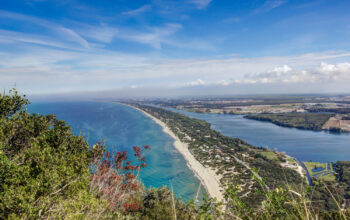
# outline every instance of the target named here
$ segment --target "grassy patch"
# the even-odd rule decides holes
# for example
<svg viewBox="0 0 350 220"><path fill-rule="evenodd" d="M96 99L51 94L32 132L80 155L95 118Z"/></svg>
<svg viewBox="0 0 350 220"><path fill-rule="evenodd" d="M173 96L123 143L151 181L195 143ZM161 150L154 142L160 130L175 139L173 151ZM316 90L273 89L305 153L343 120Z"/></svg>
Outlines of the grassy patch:
<svg viewBox="0 0 350 220"><path fill-rule="evenodd" d="M336 181L336 176L332 173L321 177L319 178L325 181L330 181L328 182Z"/></svg>
<svg viewBox="0 0 350 220"><path fill-rule="evenodd" d="M288 158L287 160L289 164L290 163L291 164L296 162L296 160L292 158Z"/></svg>
<svg viewBox="0 0 350 220"><path fill-rule="evenodd" d="M261 152L262 155L268 159L273 160L278 160L277 154L275 152L269 151L264 151L266 152Z"/></svg>
<svg viewBox="0 0 350 220"><path fill-rule="evenodd" d="M304 162L304 163L308 170L311 176L327 171L327 163L311 162ZM322 167L324 170L317 172L311 171L315 168L317 168L318 167Z"/></svg>
<svg viewBox="0 0 350 220"><path fill-rule="evenodd" d="M333 165L331 164L328 165L328 163L310 162L304 162L305 165L312 178L321 179L327 181L336 181L336 178L334 174ZM321 171L311 171L315 168L323 168L323 170Z"/></svg>

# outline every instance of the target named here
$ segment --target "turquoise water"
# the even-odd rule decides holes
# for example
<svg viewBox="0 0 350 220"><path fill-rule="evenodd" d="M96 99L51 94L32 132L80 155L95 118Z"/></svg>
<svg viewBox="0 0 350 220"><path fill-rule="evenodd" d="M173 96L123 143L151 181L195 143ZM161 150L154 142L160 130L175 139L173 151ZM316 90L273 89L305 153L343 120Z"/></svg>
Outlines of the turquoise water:
<svg viewBox="0 0 350 220"><path fill-rule="evenodd" d="M62 102L48 103L32 103L27 110L34 113L47 114L55 113L58 118L66 121L73 129L73 133L85 135L91 145L99 141L105 141L107 145L107 150L112 152L124 150L132 152L132 146L150 145L152 149L145 154L148 166L141 172L141 179L146 187L173 186L174 192L177 197L181 197L185 200L193 199L200 185L199 180L187 166L186 162L173 146L173 141L171 137L163 132L160 126L137 110L123 105L112 103L82 102ZM339 160L350 160L350 135L346 134L335 135L324 132L317 132L280 127L270 123L246 119L241 116L233 115L201 114L171 109L177 112L183 113L191 117L201 119L211 123L212 127L227 136L241 138L256 146L267 146L271 149L276 148L280 151L284 151L302 161L308 161L331 162ZM200 196L204 191L203 187L200 187Z"/></svg>
<svg viewBox="0 0 350 220"><path fill-rule="evenodd" d="M322 131L315 131L301 130L293 128L288 128L275 125L271 123L247 119L240 115L203 114L172 109L168 109L177 112L182 113L188 116L206 121L210 123L212 128L227 136L240 138L255 146L267 146L271 149L277 148L279 151L283 151L301 161L309 161L309 160L321 162L335 162L339 160L350 161L350 134L332 134Z"/></svg>
<svg viewBox="0 0 350 220"><path fill-rule="evenodd" d="M172 183L174 192L177 197L181 197L185 200L194 199L201 182L187 166L185 159L177 151L173 146L173 139L162 131L162 128L151 119L135 109L123 105L112 103L80 102L62 102L48 103L32 103L28 108L28 112L43 114L56 114L58 119L64 120L72 127L75 134L81 134L87 137L90 145L92 145L99 141L106 142L108 151L113 152L124 150L132 153L132 147L136 146L151 145L151 150L146 152L147 166L141 173L141 179L146 187L157 187L165 185L170 188ZM201 195L204 191L203 186L201 188Z"/></svg>

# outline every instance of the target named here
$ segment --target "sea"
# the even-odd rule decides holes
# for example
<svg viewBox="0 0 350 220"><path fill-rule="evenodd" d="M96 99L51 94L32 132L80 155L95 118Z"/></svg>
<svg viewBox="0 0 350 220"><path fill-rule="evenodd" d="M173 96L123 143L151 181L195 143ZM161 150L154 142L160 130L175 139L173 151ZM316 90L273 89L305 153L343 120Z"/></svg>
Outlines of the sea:
<svg viewBox="0 0 350 220"><path fill-rule="evenodd" d="M152 150L145 152L147 167L140 172L140 177L146 188L165 186L173 190L176 197L181 198L186 201L199 199L203 197L205 190L197 177L188 166L184 158L173 146L173 139L167 134L163 132L161 127L151 119L136 109L118 103L106 102L33 102L28 107L28 112L42 114L55 114L58 119L65 120L72 128L75 134L84 136L90 145L100 142L106 143L107 151L114 152L125 150L132 156L132 146L150 145ZM170 110L209 122L212 128L227 136L240 138L255 146L266 147L283 151L301 161L335 162L339 160L350 160L350 134L332 134L322 131L310 131L281 127L268 122L264 122L247 119L240 115L201 114L174 109Z"/></svg>
<svg viewBox="0 0 350 220"><path fill-rule="evenodd" d="M185 201L194 200L201 200L205 191L199 180L188 166L184 158L173 146L173 139L167 134L163 132L161 127L151 119L136 109L120 104L108 102L33 102L28 107L29 112L43 115L48 114L55 114L58 119L66 121L72 128L74 133L78 135L83 135L91 146L98 142L106 143L106 150L112 153L124 150L128 152L129 158L133 158L133 146L139 146L150 145L150 150L144 152L147 166L141 170L140 175L141 180L146 188L155 187L166 186L173 191L177 198L181 198Z"/></svg>

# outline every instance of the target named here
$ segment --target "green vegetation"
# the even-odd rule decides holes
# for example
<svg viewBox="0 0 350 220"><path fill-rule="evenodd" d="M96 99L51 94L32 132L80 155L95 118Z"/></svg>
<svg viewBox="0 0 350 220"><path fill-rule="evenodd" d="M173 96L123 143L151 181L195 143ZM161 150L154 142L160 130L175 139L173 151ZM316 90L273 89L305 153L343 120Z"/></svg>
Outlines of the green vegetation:
<svg viewBox="0 0 350 220"><path fill-rule="evenodd" d="M288 158L287 160L289 163L293 163L297 162L296 159L292 158Z"/></svg>
<svg viewBox="0 0 350 220"><path fill-rule="evenodd" d="M265 157L270 160L277 160L277 161L279 160L278 155L277 153L270 151L265 151L260 153Z"/></svg>
<svg viewBox="0 0 350 220"><path fill-rule="evenodd" d="M320 113L280 113L278 114L265 114L249 115L245 116L246 118L251 119L263 121L268 121L274 123L274 124L286 127L292 127L301 129L314 130L322 130L322 126L327 122L329 118L333 116L332 114Z"/></svg>
<svg viewBox="0 0 350 220"><path fill-rule="evenodd" d="M321 177L322 179L323 180L327 182L332 182L336 181L336 176L332 174L328 174L326 175Z"/></svg>
<svg viewBox="0 0 350 220"><path fill-rule="evenodd" d="M84 211L88 209L92 213L96 212L103 202L94 197L87 189L90 177L89 166L93 158L88 145L82 137L78 137L71 134L71 129L62 121L57 120L54 115L41 116L28 114L23 108L28 104L27 100L18 95L17 91L13 90L8 95L0 95L0 194L0 219L37 218L49 218L53 216L79 216L77 210Z"/></svg>
<svg viewBox="0 0 350 220"><path fill-rule="evenodd" d="M175 198L172 192L165 187L146 189L138 179L136 174L146 166L142 151L149 149L149 145L142 148L134 147L136 164L131 163L126 152L118 152L114 155L104 152L105 147L99 143L91 147L87 143L83 137L73 135L69 126L52 115L42 116L34 114L29 114L24 110L29 101L18 95L17 91L13 90L8 94L0 94L0 219L165 219L278 219L346 219L350 217L349 211L341 208L342 202L337 196L334 200L335 205L326 210L313 208L305 188L293 188L293 177L301 181L295 173L281 168L276 162L267 160L259 153L266 150L250 146L242 140L227 138L211 130L208 124L198 120L189 119L181 116L182 123L192 126L196 126L192 134L201 133L197 128L205 128L204 132L209 132L213 140L218 139L223 153L233 152L244 161L249 161L249 157L244 160L243 152L256 159L248 164L261 170L249 170L235 162L235 170L243 173L236 177L230 176L232 181L228 183L225 193L225 201L219 202L210 198L205 198L199 204L192 201L185 203ZM349 192L350 162L339 162L335 167L339 176L340 183L344 192ZM251 182L253 187L247 199L242 195L239 178L246 178L241 182ZM260 205L256 208L251 200L259 197ZM228 163L216 160L223 167L233 167ZM257 174L270 179L258 179ZM283 184L284 178L291 184ZM284 177L279 176L277 172L283 173ZM331 190L333 196L337 192ZM190 150L195 151L195 147Z"/></svg>
<svg viewBox="0 0 350 220"><path fill-rule="evenodd" d="M315 206L324 209L333 209L337 207L336 202L335 204L334 199L336 200L345 207L349 205L349 200L350 196L349 192L350 188L350 180L349 176L350 172L350 162L339 161L336 163L330 163L308 162L303 162L312 178L312 181L315 189L312 193L313 197L315 201ZM321 168L325 170L312 170L316 168ZM333 194L333 198L329 198L330 192Z"/></svg>
<svg viewBox="0 0 350 220"><path fill-rule="evenodd" d="M304 162L304 164L306 167L311 176L313 176L313 175L322 173L328 171L328 168L327 163L313 162ZM316 172L312 171L313 169L317 168L315 169L320 168L324 169L321 171Z"/></svg>
<svg viewBox="0 0 350 220"><path fill-rule="evenodd" d="M350 112L350 108L331 108L323 107L313 106L313 107L306 109L310 112L326 112L340 114L349 114Z"/></svg>
<svg viewBox="0 0 350 220"><path fill-rule="evenodd" d="M316 172L312 178L313 186L315 190L311 193L314 199L314 206L323 209L329 210L338 208L339 203L344 207L348 207L349 205L350 193L349 195L350 185L349 177L350 171L350 163L348 162L339 161L331 166L327 171L321 172ZM329 172L332 168L335 172ZM313 167L312 165L309 167Z"/></svg>
<svg viewBox="0 0 350 220"><path fill-rule="evenodd" d="M336 181L336 178L334 174L333 166L332 164L315 162L304 162L304 164L308 171L311 177L318 179L321 179L325 181Z"/></svg>

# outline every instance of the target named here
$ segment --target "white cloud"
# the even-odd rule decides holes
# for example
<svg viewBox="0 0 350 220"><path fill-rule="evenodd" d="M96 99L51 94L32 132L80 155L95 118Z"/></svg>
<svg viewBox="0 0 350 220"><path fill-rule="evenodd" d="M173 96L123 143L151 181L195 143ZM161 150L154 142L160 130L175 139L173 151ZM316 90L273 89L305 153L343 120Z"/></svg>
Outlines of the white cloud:
<svg viewBox="0 0 350 220"><path fill-rule="evenodd" d="M171 44L171 41L169 41L169 37L176 33L176 32L182 28L182 25L174 23L169 23L165 25L160 27L150 27L149 30L144 32L129 30L120 31L116 37L131 41L137 42L139 43L148 45L156 49L161 49L163 43L164 44Z"/></svg>
<svg viewBox="0 0 350 220"><path fill-rule="evenodd" d="M107 25L93 26L79 23L78 25L77 32L81 35L90 40L92 40L104 43L110 43L115 37L119 31L118 28L111 27Z"/></svg>
<svg viewBox="0 0 350 220"><path fill-rule="evenodd" d="M174 35L181 30L183 26L177 23L169 23L159 26L147 26L140 29L133 29L126 27L112 27L103 23L99 25L91 25L79 22L72 21L68 22L70 26L69 28L55 23L34 17L0 10L0 18L10 19L19 21L23 23L29 23L29 27L41 26L47 29L44 33L36 34L30 34L18 32L2 30L3 35L0 36L0 40L3 42L8 41L18 41L30 44L39 44L45 46L50 46L77 50L102 48L117 38L129 41L147 45L157 50L161 49L163 45L167 45L178 48L186 48L200 50L215 50L211 43L198 39L187 39L175 38Z"/></svg>
<svg viewBox="0 0 350 220"><path fill-rule="evenodd" d="M73 44L69 42L61 41L56 41L54 40L50 37L38 35L12 31L4 30L0 29L0 40L1 40L7 43L5 44L14 43L21 43L38 45L54 47L61 48L69 49L73 49L77 50L82 49L79 45ZM87 45L88 46L86 43L82 42L83 43L85 49Z"/></svg>
<svg viewBox="0 0 350 220"><path fill-rule="evenodd" d="M255 81L259 83L275 83L279 82L288 83L309 82L313 83L317 82L342 81L348 81L350 84L350 63L346 62L345 63L329 64L322 62L319 66L307 69L293 69L287 65L282 66L274 68L271 70L266 72L253 75L247 75L246 78ZM247 81L248 84L252 81Z"/></svg>
<svg viewBox="0 0 350 220"><path fill-rule="evenodd" d="M23 23L30 23L29 27L34 25L35 26L40 26L44 27L49 31L50 31L53 38L57 38L57 36L61 36L62 41L69 41L77 43L84 48L89 48L89 46L88 42L77 33L73 30L58 24L34 17L16 13L0 10L0 18L16 20L20 21Z"/></svg>
<svg viewBox="0 0 350 220"><path fill-rule="evenodd" d="M281 86L298 82L311 82L315 88L322 83L334 82L345 83L350 83L349 71L349 63L350 53L338 53L332 52L313 54L307 54L295 56L242 58L237 56L233 57L222 57L214 59L163 59L150 55L131 55L123 53L117 53L102 49L88 50L63 50L55 48L50 49L32 45L24 45L17 42L9 45L17 52L1 51L0 70L0 88L9 88L16 82L19 89L26 93L52 93L122 88L127 86L138 85L133 91L145 86L169 88L179 88L185 85L187 88L208 87L212 86L229 88L236 87L242 88L247 85L266 85L277 83ZM214 92L213 88L203 91L208 94ZM338 86L342 88L350 92L348 86Z"/></svg>
<svg viewBox="0 0 350 220"><path fill-rule="evenodd" d="M139 14L150 10L151 9L151 5L144 5L139 8L133 10L127 11L123 13L125 15L134 16Z"/></svg>
<svg viewBox="0 0 350 220"><path fill-rule="evenodd" d="M266 0L262 6L253 11L253 14L264 13L268 12L283 5L284 4L285 4L289 1L285 0Z"/></svg>
<svg viewBox="0 0 350 220"><path fill-rule="evenodd" d="M293 69L287 65L282 65L284 66L277 67L271 70L270 72L272 73L276 73L277 75L284 74L285 74L291 71Z"/></svg>
<svg viewBox="0 0 350 220"><path fill-rule="evenodd" d="M346 62L347 63L330 64L323 62L322 62L320 66L321 67L316 68L313 72L314 75L319 77L320 79L327 80L337 80L350 79L350 63Z"/></svg>
<svg viewBox="0 0 350 220"><path fill-rule="evenodd" d="M231 84L232 84L231 80L219 80L221 81L217 82L218 85L227 86Z"/></svg>
<svg viewBox="0 0 350 220"><path fill-rule="evenodd" d="M348 72L350 69L350 63L346 63L332 64L328 64L324 62L323 61L318 69L319 72L326 74L330 74L335 73L339 74L348 73Z"/></svg>
<svg viewBox="0 0 350 220"><path fill-rule="evenodd" d="M182 25L175 23L167 23L161 26L150 27L146 27L145 30L137 30L125 28L118 28L107 26L108 25L93 26L79 23L77 26L81 27L76 31L81 35L90 40L94 40L103 43L108 43L112 42L112 40L117 38L150 46L156 49L161 49L163 45L169 45L173 47L180 48L186 48L200 50L215 50L215 48L209 43L200 39L182 39L174 37L175 34L182 29Z"/></svg>
<svg viewBox="0 0 350 220"><path fill-rule="evenodd" d="M197 81L188 82L187 85L190 86L198 86L205 85L205 82L203 80L199 79L195 80Z"/></svg>
<svg viewBox="0 0 350 220"><path fill-rule="evenodd" d="M77 42L78 43L85 48L89 48L89 43L87 41L74 31L70 29L63 27L57 26L59 27L54 27L54 28L58 34L59 34L64 38L69 41Z"/></svg>
<svg viewBox="0 0 350 220"><path fill-rule="evenodd" d="M195 6L199 9L203 9L207 7L211 2L213 0L190 0L189 2L195 5L197 5Z"/></svg>

